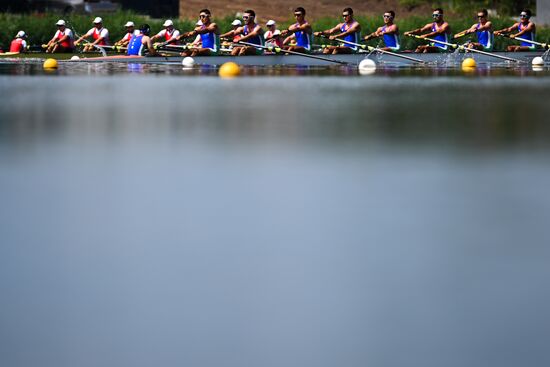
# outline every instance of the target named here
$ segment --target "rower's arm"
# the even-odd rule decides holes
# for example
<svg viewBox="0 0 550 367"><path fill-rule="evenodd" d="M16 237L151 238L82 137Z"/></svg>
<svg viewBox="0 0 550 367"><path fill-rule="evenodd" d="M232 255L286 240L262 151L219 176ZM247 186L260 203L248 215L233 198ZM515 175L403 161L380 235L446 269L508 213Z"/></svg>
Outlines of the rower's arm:
<svg viewBox="0 0 550 367"><path fill-rule="evenodd" d="M430 23L429 23L424 26L420 28L415 29L404 33L406 35L416 35L431 29L432 24Z"/></svg>
<svg viewBox="0 0 550 367"><path fill-rule="evenodd" d="M383 36L385 34L395 34L399 32L398 28L396 24L394 24L386 28L386 31L383 31L383 27L378 28L377 33L379 36Z"/></svg>
<svg viewBox="0 0 550 367"><path fill-rule="evenodd" d="M216 23L211 23L206 27L204 28L200 27L194 28L196 29L192 32L195 34L202 34L214 32L215 33L219 33L218 27Z"/></svg>
<svg viewBox="0 0 550 367"><path fill-rule="evenodd" d="M495 31L494 34L502 34L502 33L506 34L511 32L518 27L519 23L516 23L510 27Z"/></svg>
<svg viewBox="0 0 550 367"><path fill-rule="evenodd" d="M93 43L92 41L92 45L96 45L98 44L107 38L108 38L108 33L106 32L102 32L98 38Z"/></svg>
<svg viewBox="0 0 550 367"><path fill-rule="evenodd" d="M240 34L241 30L242 27L240 27L235 30L231 30L225 33L220 35L220 37L225 38L230 37L234 37L236 35Z"/></svg>
<svg viewBox="0 0 550 367"><path fill-rule="evenodd" d="M143 41L144 44L147 48L149 52L149 55L157 55L157 53L155 49L154 48L152 38L148 37Z"/></svg>
<svg viewBox="0 0 550 367"><path fill-rule="evenodd" d="M530 32L534 32L535 30L535 24L530 22L528 26L526 28L519 32L515 34L514 34L510 36L517 37L518 37L524 34Z"/></svg>
<svg viewBox="0 0 550 367"><path fill-rule="evenodd" d="M315 32L315 35L326 36L328 36L333 34L336 32L338 32L342 25L343 24L338 24L338 25L330 29L318 32Z"/></svg>
<svg viewBox="0 0 550 367"><path fill-rule="evenodd" d="M441 29L428 33L423 35L423 37L429 38L437 35L442 34L448 33L450 28L448 23L445 22ZM431 27L430 28L431 30Z"/></svg>
<svg viewBox="0 0 550 367"><path fill-rule="evenodd" d="M492 28L492 23L489 21L487 21L486 24L482 25L480 25L480 27L476 29L476 25L472 26L471 31L470 33L474 33L476 30L481 31L486 31L486 30L490 31Z"/></svg>
<svg viewBox="0 0 550 367"><path fill-rule="evenodd" d="M346 31L340 33L332 36L335 38L341 38L346 36L357 32L361 30L360 25L359 23L356 23Z"/></svg>
<svg viewBox="0 0 550 367"><path fill-rule="evenodd" d="M383 35L382 29L384 28L382 27L378 27L376 31L369 34L364 37L364 40L368 40L379 37ZM388 33L387 31L386 33Z"/></svg>
<svg viewBox="0 0 550 367"><path fill-rule="evenodd" d="M289 44L292 40L296 38L294 34L292 34L290 35L283 40L283 45L285 45Z"/></svg>
<svg viewBox="0 0 550 367"><path fill-rule="evenodd" d="M243 36L238 40L241 41L245 41L251 38L261 34L261 28L259 25L255 27L253 31L252 31L248 34L244 36Z"/></svg>

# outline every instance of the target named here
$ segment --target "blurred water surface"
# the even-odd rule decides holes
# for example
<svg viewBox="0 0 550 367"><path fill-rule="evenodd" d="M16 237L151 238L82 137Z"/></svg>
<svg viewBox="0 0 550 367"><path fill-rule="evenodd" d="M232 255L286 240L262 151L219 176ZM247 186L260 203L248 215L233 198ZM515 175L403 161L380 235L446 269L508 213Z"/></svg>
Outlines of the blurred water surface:
<svg viewBox="0 0 550 367"><path fill-rule="evenodd" d="M550 99L550 78L527 75L486 78L456 76L376 76L249 77L227 80L210 77L142 75L135 77L116 74L109 76L0 76L0 366L68 366L317 366L549 366L550 215L550 132L547 103Z"/></svg>

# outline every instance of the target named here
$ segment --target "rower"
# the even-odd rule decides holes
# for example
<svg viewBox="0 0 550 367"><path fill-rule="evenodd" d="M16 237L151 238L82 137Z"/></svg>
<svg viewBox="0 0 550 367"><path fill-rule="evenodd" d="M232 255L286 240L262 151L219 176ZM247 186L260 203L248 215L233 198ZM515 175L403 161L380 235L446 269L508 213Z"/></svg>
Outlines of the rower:
<svg viewBox="0 0 550 367"><path fill-rule="evenodd" d="M329 36L329 39L333 40L339 38L352 43L358 44L361 38L360 34L361 28L360 24L353 18L353 10L350 8L344 8L342 15L344 21L331 29L319 32L315 32L315 36ZM358 50L358 46L352 46L349 44L342 44L338 46L327 46L323 51L324 54L348 54L356 52Z"/></svg>
<svg viewBox="0 0 550 367"><path fill-rule="evenodd" d="M519 37L531 41L535 41L536 27L534 23L530 21L531 16L532 14L530 9L524 9L520 14L520 21L515 23L510 27L499 30L494 32L495 35L509 34L509 36L509 37L514 38ZM537 45L522 41L520 45L512 45L508 46L507 50L511 52L526 51L534 51ZM514 34L509 33L516 31L518 32Z"/></svg>
<svg viewBox="0 0 550 367"><path fill-rule="evenodd" d="M449 42L451 30L449 25L443 18L443 10L440 8L435 8L432 15L434 21L420 28L403 33L406 35L411 35L420 34L429 31L429 33L425 33L419 37L424 38L430 38L444 42ZM422 53L444 52L448 51L448 45L435 42L429 45L422 45L418 46L415 52Z"/></svg>
<svg viewBox="0 0 550 367"><path fill-rule="evenodd" d="M240 26L235 29L221 35L221 37L233 37L237 35L241 35L239 41L241 41L262 46L264 45L263 34L261 26L255 23L255 12L251 9L244 11L242 18L245 24L244 26ZM263 54L264 49L251 46L234 46L231 52L232 56L241 55L259 55Z"/></svg>
<svg viewBox="0 0 550 367"><path fill-rule="evenodd" d="M93 21L94 27L92 28L85 34L75 41L75 45L78 46L83 40L87 40L88 37L92 37L94 41L85 45L82 52L88 52L93 51L96 47L94 46L103 46L109 44L109 31L103 27L103 23L102 18L96 17Z"/></svg>
<svg viewBox="0 0 550 367"><path fill-rule="evenodd" d="M267 20L269 21L265 24L268 29L264 34L265 45L269 47L282 47L283 44L282 39L281 32L278 28L277 30L276 22L273 20Z"/></svg>
<svg viewBox="0 0 550 367"><path fill-rule="evenodd" d="M305 20L306 10L302 7L297 7L294 11L294 16L296 19L296 23L292 24L288 29L282 32L282 36L287 37L283 43L288 43L291 39L295 40L296 44L294 45L285 46L284 49L295 52L306 53L311 51L312 39L312 35L313 33L311 25Z"/></svg>
<svg viewBox="0 0 550 367"><path fill-rule="evenodd" d="M66 27L66 22L63 20L59 20L56 24L58 29L51 40L50 40L46 46L46 53L55 53L74 52L74 36L72 30Z"/></svg>
<svg viewBox="0 0 550 367"><path fill-rule="evenodd" d="M26 51L27 49L27 44L26 40L27 38L27 34L23 31L19 31L16 35L14 40L12 40L10 47L9 52L16 53L22 53Z"/></svg>
<svg viewBox="0 0 550 367"><path fill-rule="evenodd" d="M477 38L477 42L470 42L466 47L489 52L493 50L493 37L492 23L488 19L488 12L486 9L482 9L477 13L478 23L472 25L470 28L460 32L453 37L453 39L457 39L464 36L468 34L476 33Z"/></svg>
<svg viewBox="0 0 550 367"><path fill-rule="evenodd" d="M152 37L151 36L151 41L154 42L160 39L164 39L163 45L172 44L179 44L178 40L180 36L179 30L175 29L174 24L172 20L166 20L163 24L164 29Z"/></svg>
<svg viewBox="0 0 550 367"><path fill-rule="evenodd" d="M374 32L364 37L364 40L367 41L376 38L382 37L385 46L379 49L386 51L391 51L396 52L400 50L400 42L399 31L398 26L394 23L395 13L393 10L387 10L383 15L384 25L380 27Z"/></svg>
<svg viewBox="0 0 550 367"><path fill-rule="evenodd" d="M184 38L200 36L201 46L191 50L187 50L181 53L182 56L189 56L193 57L198 56L209 56L218 54L220 49L220 33L218 25L211 21L211 13L209 9L202 9L199 14L201 24L196 26L194 30L190 32L183 33L179 38Z"/></svg>
<svg viewBox="0 0 550 367"><path fill-rule="evenodd" d="M128 45L133 35L139 35L140 31L135 29L135 25L133 21L128 21L124 26L126 29L126 33L123 37L123 38L118 41L114 43L114 46L125 47Z"/></svg>
<svg viewBox="0 0 550 367"><path fill-rule="evenodd" d="M150 31L150 26L147 24L140 25L139 34L133 34L128 45L127 55L136 56L144 56L146 53L151 56L156 55L156 51L153 46L151 38L149 37Z"/></svg>

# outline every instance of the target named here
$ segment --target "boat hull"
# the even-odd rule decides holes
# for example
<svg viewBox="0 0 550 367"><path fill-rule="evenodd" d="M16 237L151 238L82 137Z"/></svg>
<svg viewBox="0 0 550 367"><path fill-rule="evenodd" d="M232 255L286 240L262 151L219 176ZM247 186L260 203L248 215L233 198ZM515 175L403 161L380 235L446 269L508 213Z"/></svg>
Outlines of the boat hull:
<svg viewBox="0 0 550 367"><path fill-rule="evenodd" d="M279 54L273 55L235 56L224 55L216 56L200 56L194 57L195 64L218 66L228 62L234 62L240 65L247 66L318 66L341 65L341 63L347 63L351 65L357 65L365 58L373 59L376 63L385 64L413 65L422 63L393 55L376 53L359 53L347 55L314 55L320 58L315 58L298 55L283 55ZM402 53L402 56L417 59L423 63L449 65L460 63L467 57L471 57L479 63L517 63L492 56L479 54L468 53L428 54ZM183 57L177 56L161 56L151 57L129 56L108 56L104 57L84 58L74 62L116 62L150 64L181 64ZM521 63L530 63L533 58L541 54L537 52L519 52L515 53L505 52L495 52L494 54L501 57L505 57L517 60Z"/></svg>
<svg viewBox="0 0 550 367"><path fill-rule="evenodd" d="M430 54L400 53L401 57L389 54L373 53L361 53L345 55L312 55L315 57L309 57L298 55L284 55L280 54L245 56L232 56L228 55L210 56L199 56L194 58L196 65L204 65L219 66L227 62L233 62L245 66L321 66L340 65L344 63L352 65L357 65L367 57L379 64L392 65L424 65L408 58L413 58L431 65L453 65L460 64L467 56L475 59L477 63L484 64L507 63L512 65L517 64L531 63L532 59L537 56L541 56L541 52L494 52L492 56L475 53L436 53ZM51 57L71 63L104 63L108 62L117 63L160 64L181 64L183 57L179 56L156 56L152 57L117 55L113 55L104 57L98 56L71 54L29 54L7 55L0 57L0 62L26 62L41 61ZM502 57L518 60L518 62L502 60ZM68 60L75 55L79 56L80 60Z"/></svg>

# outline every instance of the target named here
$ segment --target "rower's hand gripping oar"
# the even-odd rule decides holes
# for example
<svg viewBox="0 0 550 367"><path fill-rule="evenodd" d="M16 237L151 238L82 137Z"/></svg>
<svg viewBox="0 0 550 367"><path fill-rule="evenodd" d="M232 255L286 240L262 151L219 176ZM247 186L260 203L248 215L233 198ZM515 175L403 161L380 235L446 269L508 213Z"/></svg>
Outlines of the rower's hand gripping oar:
<svg viewBox="0 0 550 367"><path fill-rule="evenodd" d="M516 37L512 35L510 35L498 33L497 36L499 36L515 40L528 43L542 47L544 49L550 49L550 45L546 43L542 43L526 39L525 39L521 37Z"/></svg>
<svg viewBox="0 0 550 367"><path fill-rule="evenodd" d="M524 61L508 57L497 55L493 53L466 47L464 45L460 45L447 42L434 39L411 34L406 35L418 39L424 40L429 42L442 44L453 48L454 49L458 49L467 52L477 53L492 57L497 58L504 60L509 61L520 63L523 63Z"/></svg>
<svg viewBox="0 0 550 367"><path fill-rule="evenodd" d="M352 42L337 38L334 39L334 40L342 43L352 45L358 47L359 47L365 50L374 51L404 59L419 63L426 63L425 61L415 58L399 54L399 53L389 51L381 49L380 48L362 44L360 44ZM325 35L321 35L322 37L329 38L329 37Z"/></svg>
<svg viewBox="0 0 550 367"><path fill-rule="evenodd" d="M260 45L250 43L242 41L238 41L233 44L239 45L243 45L251 47L259 48L267 50L272 52L274 51L277 53L286 53L310 58L339 64L344 65L349 65L349 63L344 61L339 60L331 59L324 57L313 55L292 51L288 50L284 50L278 47L271 47Z"/></svg>

